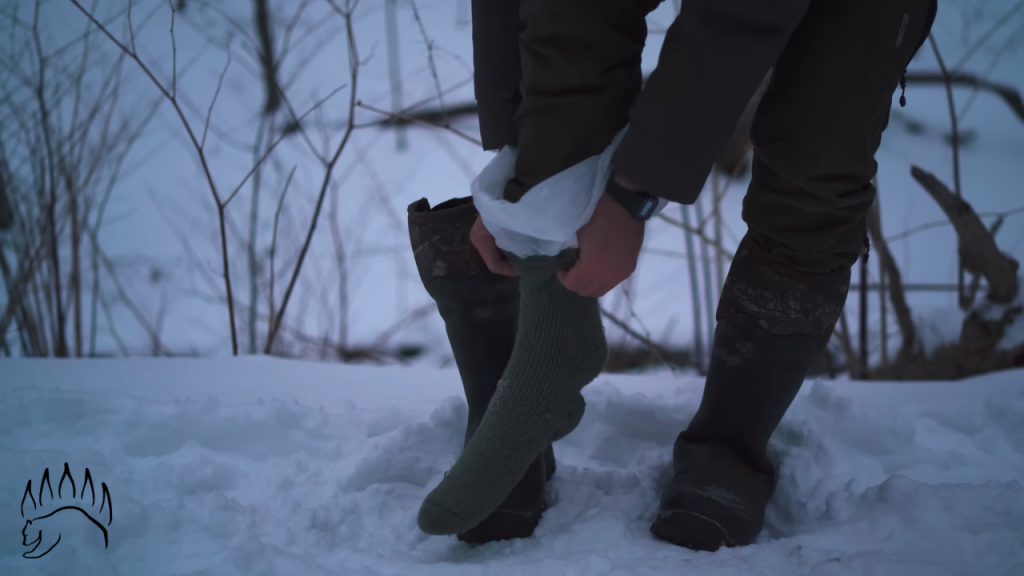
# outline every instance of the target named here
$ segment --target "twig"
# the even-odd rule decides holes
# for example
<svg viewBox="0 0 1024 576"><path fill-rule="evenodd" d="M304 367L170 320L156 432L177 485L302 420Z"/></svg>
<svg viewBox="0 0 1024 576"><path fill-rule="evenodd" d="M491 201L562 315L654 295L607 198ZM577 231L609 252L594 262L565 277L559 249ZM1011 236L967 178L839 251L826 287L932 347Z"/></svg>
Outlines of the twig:
<svg viewBox="0 0 1024 576"><path fill-rule="evenodd" d="M374 339L370 347L372 349L380 349L385 345L398 333L412 324L428 315L436 309L436 303L431 302L410 311L407 315L390 326Z"/></svg>
<svg viewBox="0 0 1024 576"><path fill-rule="evenodd" d="M279 218L283 209L284 201L290 186L293 177L298 165L294 165L287 178L276 208L273 221L272 238L269 253L269 307L272 316L275 306L274 297L275 275L275 260L277 245ZM268 338L269 336L269 330L272 323L268 321Z"/></svg>
<svg viewBox="0 0 1024 576"><path fill-rule="evenodd" d="M267 148L262 155L254 164L249 171L227 197L224 202L225 206L240 192L249 179L262 165L276 148L291 132L284 130ZM301 129L302 121L310 114L317 110L333 96L345 88L344 85L331 91L328 95L316 102L305 112L301 115L295 115L291 108L290 103L284 96L282 99L292 114L293 118L291 126L295 126L305 135L304 129ZM312 143L308 143L311 149L314 153L324 164L328 161L319 155Z"/></svg>
<svg viewBox="0 0 1024 576"><path fill-rule="evenodd" d="M420 16L418 8L415 0L409 0L413 13L414 19L417 24L423 40L426 46L428 58L428 66L434 81L440 108L442 113L442 124L446 126L448 125L447 115L445 111L445 104L442 90L433 53L434 47L434 43L428 36L424 25Z"/></svg>
<svg viewBox="0 0 1024 576"><path fill-rule="evenodd" d="M637 323L643 331L647 340L653 342L650 332L636 313L634 306L629 281L622 283L622 290L627 308L633 321ZM663 364L668 366L673 374L676 374L675 368L669 360L655 348L650 348L653 355Z"/></svg>
<svg viewBox="0 0 1024 576"><path fill-rule="evenodd" d="M397 112L403 108L403 97L402 80L400 66L400 51L398 45L398 34L396 8L397 0L384 0L384 9L386 29L387 55L389 79L391 94L391 108ZM407 146L406 130L400 126L396 131L396 148L400 151L405 150Z"/></svg>
<svg viewBox="0 0 1024 576"><path fill-rule="evenodd" d="M225 76L230 66L232 59L230 41L226 50L227 54L227 59L224 67L218 79L217 85L209 106L204 123L204 127L200 143L200 148L205 148L206 137L208 133L213 110L220 94Z"/></svg>
<svg viewBox="0 0 1024 576"><path fill-rule="evenodd" d="M268 0L255 0L255 6L257 30L259 38L259 54L261 66L263 70L266 89L266 100L264 108L264 115L269 115L277 111L280 106L279 92L277 78L277 65L274 59L272 34L268 4Z"/></svg>
<svg viewBox="0 0 1024 576"><path fill-rule="evenodd" d="M959 136L958 123L950 76L933 35L929 35L928 39L932 48L942 73L947 97L948 109L950 117L953 158L953 176L955 193L957 198L962 198L962 192L960 178L959 145ZM958 261L958 298L961 309L966 310L967 306L964 291L964 269L961 257Z"/></svg>
<svg viewBox="0 0 1024 576"><path fill-rule="evenodd" d="M154 346L156 354L167 353L166 348L161 344L159 334L150 324L141 310L134 302L128 294L120 280L112 263L98 243L93 246L98 253L101 261L109 276L113 282L120 299L125 303L129 310L149 337Z"/></svg>
<svg viewBox="0 0 1024 576"><path fill-rule="evenodd" d="M170 103L175 110L200 160L203 172L217 209L219 222L223 275L227 299L233 355L238 355L238 343L233 294L230 276L230 264L228 252L225 213L226 204L222 202L212 175L205 153L177 99L176 93L168 90L155 76L149 68L140 58L135 48L134 37L134 30L131 24L129 10L129 32L131 40L131 48L124 45L113 34L76 0L69 0L119 48L133 60ZM171 37L174 42L173 21L175 10L171 4L172 18Z"/></svg>
<svg viewBox="0 0 1024 576"><path fill-rule="evenodd" d="M122 356L126 357L130 356L130 352L117 331L110 305L101 290L98 294L99 302L103 310L111 336L114 340Z"/></svg>
<svg viewBox="0 0 1024 576"><path fill-rule="evenodd" d="M325 168L325 174L321 185L313 215L301 250L283 299L280 310L274 313L264 353L269 354L295 286L304 261L308 252L335 166L347 144L354 130L354 121L357 98L358 74L360 65L358 49L355 39L352 17L352 11L356 3L346 2L347 11L337 6L335 0L326 0L345 21L350 77L350 99L348 109L348 120L345 132L333 155Z"/></svg>
<svg viewBox="0 0 1024 576"><path fill-rule="evenodd" d="M430 127L445 129L478 146L482 146L482 142L478 139L474 138L455 128L448 124L438 124L403 114L385 111L366 104L360 101L357 106L377 113L383 115Z"/></svg>
<svg viewBox="0 0 1024 576"><path fill-rule="evenodd" d="M602 307L601 312L602 316L609 320L613 324L629 335L645 345L661 357L666 364L671 364L668 360L672 358L671 353L649 339L638 333L621 320ZM678 364L677 366L683 367Z"/></svg>
<svg viewBox="0 0 1024 576"><path fill-rule="evenodd" d="M952 68L954 73L958 72L988 40L1020 10L1024 7L1024 0L1021 0L986 31L968 50Z"/></svg>
<svg viewBox="0 0 1024 576"><path fill-rule="evenodd" d="M877 201L872 206L867 215L867 228L871 238L875 254L879 261L880 283L884 288L880 295L882 299L882 313L885 314L885 288L888 291L903 339L899 355L899 360L906 360L913 356L917 353L917 339L916 330L911 311L907 303L902 283L901 274L882 235L880 209ZM884 348L887 338L883 322L883 366L887 357L887 352ZM866 293L866 286L861 285L862 293Z"/></svg>
<svg viewBox="0 0 1024 576"><path fill-rule="evenodd" d="M990 82L979 78L975 75L961 72L954 72L948 75L948 82L952 84L970 86L980 90L992 92L1005 102L1019 119L1024 121L1024 100L1019 92L1011 86ZM942 73L928 72L907 72L906 77L907 83L925 83L946 84L947 78Z"/></svg>
<svg viewBox="0 0 1024 576"><path fill-rule="evenodd" d="M700 373L704 373L704 352L701 328L701 311L696 262L692 258L688 263L689 267L691 293L693 308L694 340L694 363ZM680 205L681 213L684 221L679 223L684 232L684 237L688 254L694 254L693 238L694 232L689 223L689 207L685 205ZM662 214L661 218L671 222L672 221Z"/></svg>
<svg viewBox="0 0 1024 576"><path fill-rule="evenodd" d="M929 222L915 227L886 238L887 242L894 242L927 230L939 227L951 226L953 222L946 220ZM1024 207L1018 207L1018 208L999 213L991 212L978 213L978 217L1004 219L1014 215L1024 213Z"/></svg>
<svg viewBox="0 0 1024 576"><path fill-rule="evenodd" d="M694 235L714 249L724 258L731 261L734 255L720 244L708 237L702 230L687 223L672 218L662 213L656 217L668 223ZM693 250L688 250L689 254L693 254Z"/></svg>

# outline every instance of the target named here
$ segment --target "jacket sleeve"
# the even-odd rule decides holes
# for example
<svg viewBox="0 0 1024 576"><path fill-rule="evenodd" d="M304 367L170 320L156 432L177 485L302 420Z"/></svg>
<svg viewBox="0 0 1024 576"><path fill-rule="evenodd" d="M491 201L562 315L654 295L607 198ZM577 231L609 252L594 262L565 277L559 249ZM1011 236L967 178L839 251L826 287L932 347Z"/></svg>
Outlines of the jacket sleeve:
<svg viewBox="0 0 1024 576"><path fill-rule="evenodd" d="M522 100L519 87L522 75L520 65L519 36L522 31L519 14L519 0L472 0L472 23L475 96L477 101L481 136L484 150L495 150L507 145L516 145L518 140L515 119L516 112Z"/></svg>
<svg viewBox="0 0 1024 576"><path fill-rule="evenodd" d="M615 168L647 191L669 200L690 204L696 200L716 158L724 148L737 120L764 77L783 51L791 34L808 8L810 0L684 0L679 14L667 32L657 65L641 93L634 102L630 115L630 126L612 161Z"/></svg>

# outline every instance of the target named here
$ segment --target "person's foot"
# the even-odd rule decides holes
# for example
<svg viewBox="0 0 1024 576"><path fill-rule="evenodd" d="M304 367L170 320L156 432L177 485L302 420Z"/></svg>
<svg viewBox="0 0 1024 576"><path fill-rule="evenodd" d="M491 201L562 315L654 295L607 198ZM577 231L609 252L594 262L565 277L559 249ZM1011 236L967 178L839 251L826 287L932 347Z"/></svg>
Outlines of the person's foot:
<svg viewBox="0 0 1024 576"><path fill-rule="evenodd" d="M413 203L408 208L410 241L424 287L437 304L463 384L468 409L466 435L466 444L474 436L514 348L519 304L519 278L502 276L489 271L471 243L470 234L478 215L471 198L455 198L432 208L425 198ZM547 506L545 497L546 485L555 471L556 463L549 443L542 454L537 456L507 497L492 514L478 524L457 535L460 541L475 544L531 536Z"/></svg>
<svg viewBox="0 0 1024 576"><path fill-rule="evenodd" d="M554 457L550 444L544 452L537 457L515 487L498 508L477 525L463 532L457 534L458 540L470 544L481 544L494 541L531 537L547 507L545 496L545 486L554 473Z"/></svg>
<svg viewBox="0 0 1024 576"><path fill-rule="evenodd" d="M477 525L500 506L536 459L551 442L563 437L575 429L583 415L585 403L579 391L599 374L607 358L607 348L597 300L568 291L557 279L556 271L569 268L577 257L575 251L565 251L554 257L510 258L519 276L520 310L515 346L507 367L477 429L453 467L424 501L418 514L418 524L425 533L437 535L462 533Z"/></svg>
<svg viewBox="0 0 1024 576"><path fill-rule="evenodd" d="M713 444L690 444L679 438L676 442L673 455L675 474L663 492L658 515L651 527L652 533L659 538L674 544L696 550L714 551L723 546L729 547L747 545L753 543L763 526L765 509L773 490L773 477L754 470L730 448Z"/></svg>

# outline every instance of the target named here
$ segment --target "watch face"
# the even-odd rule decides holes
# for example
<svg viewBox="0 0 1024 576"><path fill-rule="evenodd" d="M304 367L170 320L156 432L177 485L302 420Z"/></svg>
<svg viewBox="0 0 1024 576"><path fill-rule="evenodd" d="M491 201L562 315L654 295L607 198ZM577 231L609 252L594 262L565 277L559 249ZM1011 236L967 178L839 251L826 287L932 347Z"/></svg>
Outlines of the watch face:
<svg viewBox="0 0 1024 576"><path fill-rule="evenodd" d="M637 219L646 220L650 218L653 214L659 203L656 199L647 199L645 203L641 207L637 216Z"/></svg>

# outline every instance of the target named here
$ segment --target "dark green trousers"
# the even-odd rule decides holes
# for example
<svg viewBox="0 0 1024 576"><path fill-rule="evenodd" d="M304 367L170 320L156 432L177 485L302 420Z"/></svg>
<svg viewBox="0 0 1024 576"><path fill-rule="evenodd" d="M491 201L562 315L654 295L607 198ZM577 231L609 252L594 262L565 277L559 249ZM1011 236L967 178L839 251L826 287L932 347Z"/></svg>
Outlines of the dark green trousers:
<svg viewBox="0 0 1024 576"><path fill-rule="evenodd" d="M743 216L755 241L778 263L803 273L828 274L849 269L863 249L865 216L876 195L871 183L877 169L874 158L902 72L927 36L935 16L936 0L783 0L767 3L751 0L683 0L681 12L668 31L656 70L642 87L640 56L647 36L645 17L660 0L474 0L474 56L481 128L485 149L517 144L520 148L515 177L506 185L505 198L515 202L535 184L603 150L627 121L631 126L613 158L613 167L647 190L672 201L693 204L743 110L770 68L775 72L756 114L751 134L755 156L752 179L744 203Z"/></svg>

